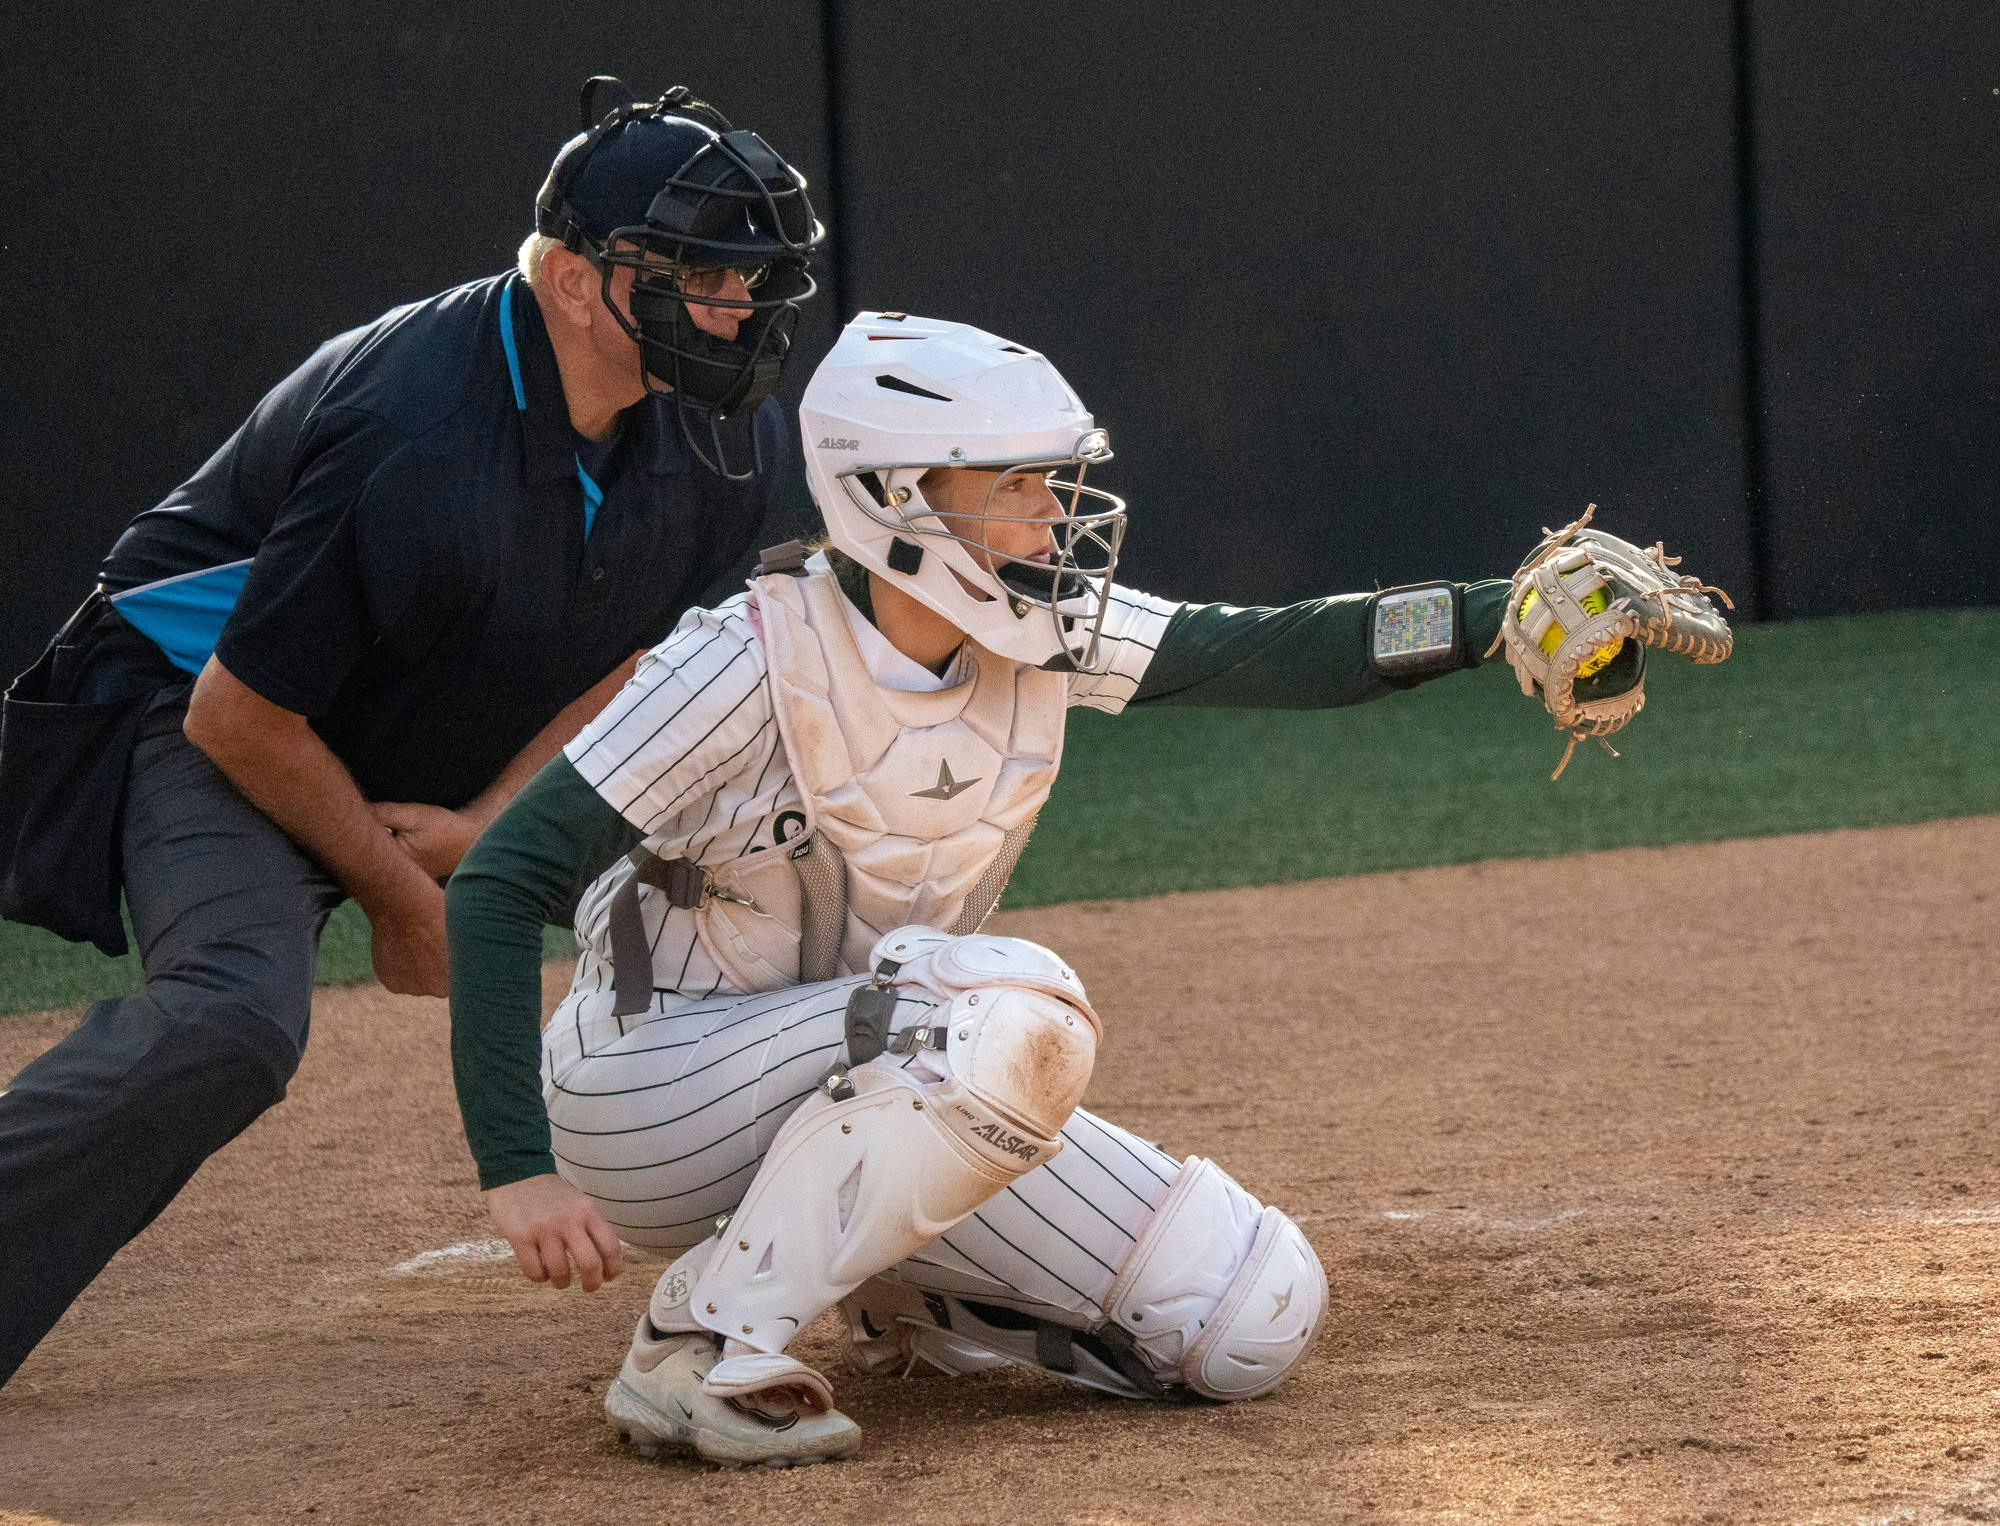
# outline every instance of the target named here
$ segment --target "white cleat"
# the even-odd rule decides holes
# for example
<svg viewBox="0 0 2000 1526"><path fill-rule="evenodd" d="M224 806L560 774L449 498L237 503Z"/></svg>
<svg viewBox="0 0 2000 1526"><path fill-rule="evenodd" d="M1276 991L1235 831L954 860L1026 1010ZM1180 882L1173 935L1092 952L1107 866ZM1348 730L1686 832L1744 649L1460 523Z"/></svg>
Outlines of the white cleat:
<svg viewBox="0 0 2000 1526"><path fill-rule="evenodd" d="M723 1359L707 1333L654 1335L643 1315L624 1363L606 1395L605 1409L610 1425L645 1458L664 1451L688 1454L725 1466L790 1467L847 1458L860 1450L861 1428L832 1406L831 1388L816 1371L787 1356L752 1355Z"/></svg>

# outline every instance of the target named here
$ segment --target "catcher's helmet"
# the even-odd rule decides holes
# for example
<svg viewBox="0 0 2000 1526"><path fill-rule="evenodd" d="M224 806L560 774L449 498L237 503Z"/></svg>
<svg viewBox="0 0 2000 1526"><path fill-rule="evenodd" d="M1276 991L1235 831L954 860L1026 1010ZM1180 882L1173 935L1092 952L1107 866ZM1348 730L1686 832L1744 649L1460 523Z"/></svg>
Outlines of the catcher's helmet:
<svg viewBox="0 0 2000 1526"><path fill-rule="evenodd" d="M991 651L1017 661L1058 670L1098 671L1101 633L1126 520L1124 499L1082 481L1087 468L1111 459L1108 437L1046 357L971 326L895 313L863 312L849 324L807 385L800 412L809 483L834 547L913 596ZM988 521L1018 517L995 511L1009 478L1030 473L1047 479L1061 512L1052 524L1055 546L1045 559L998 554L950 528L924 495L920 478L939 466L995 472L982 514L953 516ZM976 553L993 555L991 571Z"/></svg>
<svg viewBox="0 0 2000 1526"><path fill-rule="evenodd" d="M671 392L691 446L710 468L737 479L751 474L728 470L717 421L754 406L776 388L802 304L817 292L808 266L825 233L812 211L805 179L754 132L734 128L717 110L677 85L652 102L622 103L599 118L593 101L606 86L625 93L617 81L599 75L586 83L581 96L585 129L561 148L536 199L535 229L594 262L601 274L605 304L640 348L643 378L649 392ZM689 303L751 310L732 341L699 330L689 315ZM629 316L611 301L611 276L620 265L634 270ZM712 276L723 267L743 273L748 295L723 295Z"/></svg>

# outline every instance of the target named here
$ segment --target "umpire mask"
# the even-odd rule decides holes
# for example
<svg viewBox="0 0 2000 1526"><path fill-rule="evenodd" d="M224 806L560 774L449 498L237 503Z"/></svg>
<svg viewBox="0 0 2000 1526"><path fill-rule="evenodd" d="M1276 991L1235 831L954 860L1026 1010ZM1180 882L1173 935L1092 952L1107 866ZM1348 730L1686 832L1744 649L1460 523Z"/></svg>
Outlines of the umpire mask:
<svg viewBox="0 0 2000 1526"><path fill-rule="evenodd" d="M735 129L716 111L677 86L654 102L618 107L564 147L537 201L537 229L590 259L600 270L604 303L638 347L646 391L671 397L690 447L707 468L734 480L748 479L760 468L752 430L748 459L732 462L721 425L732 416L753 410L778 384L803 303L816 293L809 261L825 239L801 175L752 131ZM620 267L633 271L628 311L613 300L613 276ZM714 326L736 325L733 338L707 332L694 318L696 308L713 315ZM585 116L600 83L595 79L584 87Z"/></svg>

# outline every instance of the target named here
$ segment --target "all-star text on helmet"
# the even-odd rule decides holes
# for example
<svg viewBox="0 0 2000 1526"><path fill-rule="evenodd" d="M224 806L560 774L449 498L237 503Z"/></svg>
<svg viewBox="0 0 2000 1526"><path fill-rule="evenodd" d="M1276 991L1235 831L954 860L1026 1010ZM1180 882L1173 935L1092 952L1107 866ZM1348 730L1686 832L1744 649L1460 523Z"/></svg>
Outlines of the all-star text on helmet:
<svg viewBox="0 0 2000 1526"><path fill-rule="evenodd" d="M1112 458L1108 437L1045 356L968 325L893 313L863 312L849 324L807 385L800 412L809 484L834 547L918 600L989 650L1022 663L1062 670L1099 671L1101 633L1126 520L1125 500L1083 481L1087 470ZM982 513L950 515L958 523L1021 518L1000 509L1009 480L1026 473L1045 479L1060 511L1051 524L1053 548L1032 557L1004 555L954 529L925 497L920 480L934 468L969 468L994 474Z"/></svg>
<svg viewBox="0 0 2000 1526"><path fill-rule="evenodd" d="M622 103L599 116L595 101L607 89L628 97L620 82L600 75L584 84L581 101L584 129L560 150L536 201L535 229L590 260L601 273L603 301L638 347L646 390L671 393L691 447L711 469L741 480L756 468L730 469L718 424L769 397L779 380L803 303L817 292L809 266L825 235L808 198L806 180L754 132L735 128L714 108L677 85L654 101ZM748 311L732 341L704 332L692 321L688 304ZM633 270L628 314L611 299L612 274L621 266ZM732 269L742 274L744 291L723 292L719 274Z"/></svg>

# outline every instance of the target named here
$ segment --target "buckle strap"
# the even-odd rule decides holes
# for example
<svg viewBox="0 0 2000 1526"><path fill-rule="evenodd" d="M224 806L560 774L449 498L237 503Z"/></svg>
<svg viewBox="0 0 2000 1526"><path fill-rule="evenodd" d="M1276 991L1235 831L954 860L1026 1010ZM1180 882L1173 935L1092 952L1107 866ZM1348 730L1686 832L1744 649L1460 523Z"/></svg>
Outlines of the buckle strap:
<svg viewBox="0 0 2000 1526"><path fill-rule="evenodd" d="M943 1049L946 1035L942 1026L921 1025L897 1035L892 1045L887 1035L897 1002L890 984L903 962L886 958L878 963L868 982L852 990L844 1012L845 1058L826 1072L819 1085L834 1102L845 1101L856 1094L847 1073L887 1052L906 1054L921 1048Z"/></svg>
<svg viewBox="0 0 2000 1526"><path fill-rule="evenodd" d="M613 894L608 909L608 928L613 959L614 1015L622 1018L646 1011L651 1005L653 990L651 948L645 933L638 892L639 882L637 873Z"/></svg>
<svg viewBox="0 0 2000 1526"><path fill-rule="evenodd" d="M850 1067L867 1063L882 1054L887 1046L889 1025L894 1013L895 999L890 983L902 962L885 959L879 963L869 981L852 992L846 1005L844 1029L847 1058Z"/></svg>
<svg viewBox="0 0 2000 1526"><path fill-rule="evenodd" d="M636 871L628 885L643 885L663 891L670 905L684 909L697 908L714 894L707 871L687 858L664 860L642 848L634 851L631 857Z"/></svg>
<svg viewBox="0 0 2000 1526"><path fill-rule="evenodd" d="M943 1024L924 1024L910 1027L895 1035L887 1046L887 1052L898 1055L911 1055L923 1050L942 1051L946 1048L947 1030Z"/></svg>
<svg viewBox="0 0 2000 1526"><path fill-rule="evenodd" d="M1142 1357L1131 1334L1115 1324L1105 1324L1084 1332L1039 1318L1035 1322L1035 1356L1038 1366L1059 1374L1074 1375L1077 1370L1076 1348L1081 1345L1093 1356L1113 1369L1143 1394L1157 1401L1186 1402L1193 1396L1185 1388L1163 1384Z"/></svg>
<svg viewBox="0 0 2000 1526"><path fill-rule="evenodd" d="M639 893L642 886L662 891L671 906L683 909L698 909L715 898L745 905L755 904L747 897L717 889L704 868L685 858L665 860L641 847L627 855L635 870L612 896L608 910L614 989L613 1015L620 1017L634 1016L650 1008L654 991L651 945L645 933Z"/></svg>
<svg viewBox="0 0 2000 1526"><path fill-rule="evenodd" d="M1076 1369L1073 1332L1066 1327L1044 1320L1037 1320L1035 1332L1035 1353L1038 1364L1048 1371L1073 1376Z"/></svg>
<svg viewBox="0 0 2000 1526"><path fill-rule="evenodd" d="M1167 1386L1156 1376L1139 1351L1136 1339L1129 1331L1114 1323L1107 1323L1087 1332L1082 1338L1093 1341L1110 1360L1110 1364L1131 1382L1154 1399L1175 1402L1189 1402L1199 1396L1179 1385Z"/></svg>
<svg viewBox="0 0 2000 1526"><path fill-rule="evenodd" d="M809 553L802 540L793 539L762 551L753 572L754 576L781 574L798 577L806 576L805 562Z"/></svg>

